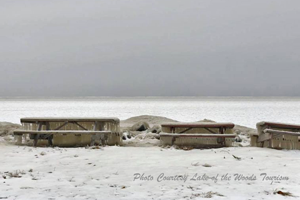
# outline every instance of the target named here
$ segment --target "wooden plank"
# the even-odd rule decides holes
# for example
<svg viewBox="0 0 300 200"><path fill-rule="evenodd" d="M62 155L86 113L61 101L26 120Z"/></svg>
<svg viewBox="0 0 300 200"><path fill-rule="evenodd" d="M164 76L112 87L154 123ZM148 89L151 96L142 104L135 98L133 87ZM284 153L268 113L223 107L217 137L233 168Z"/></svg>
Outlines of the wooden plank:
<svg viewBox="0 0 300 200"><path fill-rule="evenodd" d="M216 134L218 134L208 128L203 128L206 130L210 132L211 133Z"/></svg>
<svg viewBox="0 0 300 200"><path fill-rule="evenodd" d="M279 128L285 129L283 128L290 129L299 129L300 131L300 125L294 124L281 123L273 122L259 122L258 125L261 126L265 125L272 128L277 128L281 129Z"/></svg>
<svg viewBox="0 0 300 200"><path fill-rule="evenodd" d="M182 133L186 133L188 131L194 128L195 127L190 127L185 130L180 132L180 135ZM216 134L218 134L208 128L203 127L205 128L204 129L211 133ZM221 128L220 128L220 129L224 130Z"/></svg>
<svg viewBox="0 0 300 200"><path fill-rule="evenodd" d="M285 135L289 135L300 136L300 132L295 132L285 131L270 129L265 129L264 132L267 133L274 134Z"/></svg>
<svg viewBox="0 0 300 200"><path fill-rule="evenodd" d="M63 122L68 121L85 122L93 122L97 121L102 122L107 122L120 123L120 120L117 118L108 118L102 117L104 118L21 118L21 123L30 123L47 122Z"/></svg>
<svg viewBox="0 0 300 200"><path fill-rule="evenodd" d="M59 130L63 127L67 125L69 122L67 121L65 122L63 122L65 123L54 129L55 130Z"/></svg>
<svg viewBox="0 0 300 200"><path fill-rule="evenodd" d="M234 138L223 138L225 139L225 143L224 141L221 141L221 143L217 141L218 137L194 137L196 138L188 137L180 137L182 135L177 134L172 134L176 136L173 136L173 137L169 135L166 137L162 135L161 136L161 141L163 145L170 145L187 146L191 146L194 148L218 148L228 146L232 146L233 141L234 143ZM179 135L179 137L177 137L177 135Z"/></svg>
<svg viewBox="0 0 300 200"><path fill-rule="evenodd" d="M88 130L86 128L81 125L77 122L70 122L76 124L77 125L84 130Z"/></svg>
<svg viewBox="0 0 300 200"><path fill-rule="evenodd" d="M92 134L105 133L109 134L113 132L109 131L81 131L65 130L54 130L38 131L22 130L16 130L15 129L14 134L18 135L27 134L58 134Z"/></svg>
<svg viewBox="0 0 300 200"><path fill-rule="evenodd" d="M233 134L167 134L163 133L159 135L162 137L212 137L216 138L219 137L224 138L228 137L230 138L234 138L237 136Z"/></svg>
<svg viewBox="0 0 300 200"><path fill-rule="evenodd" d="M27 133L23 133L21 130L21 132L17 131L13 131L13 134L19 136L23 136L21 135L25 134Z"/></svg>
<svg viewBox="0 0 300 200"><path fill-rule="evenodd" d="M205 122L199 122L197 123L168 123L160 125L163 127L167 127L184 128L216 128L234 128L235 125L232 123L223 123Z"/></svg>
<svg viewBox="0 0 300 200"><path fill-rule="evenodd" d="M184 133L194 128L189 127L191 128L188 128L180 132L180 133Z"/></svg>

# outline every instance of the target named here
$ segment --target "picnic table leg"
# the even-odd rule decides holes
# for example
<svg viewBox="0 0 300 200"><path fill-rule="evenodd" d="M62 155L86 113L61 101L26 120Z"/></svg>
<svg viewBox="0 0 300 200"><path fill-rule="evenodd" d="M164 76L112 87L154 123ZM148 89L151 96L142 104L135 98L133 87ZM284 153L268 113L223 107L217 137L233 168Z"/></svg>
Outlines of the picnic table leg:
<svg viewBox="0 0 300 200"><path fill-rule="evenodd" d="M173 146L176 140L176 138L177 137L173 136L171 142L171 146Z"/></svg>
<svg viewBox="0 0 300 200"><path fill-rule="evenodd" d="M222 144L220 145L225 146L225 138L222 138L218 137L217 139L217 143Z"/></svg>
<svg viewBox="0 0 300 200"><path fill-rule="evenodd" d="M91 141L90 146L94 146L95 142L95 137L93 136L91 136Z"/></svg>
<svg viewBox="0 0 300 200"><path fill-rule="evenodd" d="M96 137L97 139L97 134L93 135L91 135L91 141L90 146L94 146L95 145Z"/></svg>
<svg viewBox="0 0 300 200"><path fill-rule="evenodd" d="M35 147L36 147L38 142L38 134L34 134L34 144L33 142L34 146Z"/></svg>
<svg viewBox="0 0 300 200"><path fill-rule="evenodd" d="M101 142L102 146L106 146L106 144L105 139L101 139Z"/></svg>
<svg viewBox="0 0 300 200"><path fill-rule="evenodd" d="M53 146L53 141L52 143L53 135L52 135L48 137L48 144L49 146Z"/></svg>
<svg viewBox="0 0 300 200"><path fill-rule="evenodd" d="M105 134L101 136L101 142L102 146L106 146L106 144L108 140L108 135ZM113 133L112 132L112 134L113 134Z"/></svg>
<svg viewBox="0 0 300 200"><path fill-rule="evenodd" d="M35 147L36 147L38 143L38 139L39 135L38 134L34 134L34 144L33 142L34 146ZM41 131L42 129L42 124L40 121L38 124L38 131Z"/></svg>
<svg viewBox="0 0 300 200"><path fill-rule="evenodd" d="M54 136L52 135L48 135L48 146L53 146L53 141L52 141ZM46 122L45 126L46 124L46 130L50 130L50 123L48 122Z"/></svg>
<svg viewBox="0 0 300 200"><path fill-rule="evenodd" d="M90 146L94 146L95 145L96 137L97 139L97 134L91 136L91 141ZM98 121L96 121L94 122L94 126L93 130L96 131L98 130Z"/></svg>

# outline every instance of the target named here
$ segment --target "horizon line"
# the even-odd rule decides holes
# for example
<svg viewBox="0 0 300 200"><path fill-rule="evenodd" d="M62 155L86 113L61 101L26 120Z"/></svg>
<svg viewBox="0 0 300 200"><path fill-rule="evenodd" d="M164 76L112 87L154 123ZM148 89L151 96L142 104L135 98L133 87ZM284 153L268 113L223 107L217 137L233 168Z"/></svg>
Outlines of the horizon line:
<svg viewBox="0 0 300 200"><path fill-rule="evenodd" d="M286 98L300 98L300 96L5 96L1 97L0 95L0 98L1 100L6 99L106 99L113 98L111 99L126 98L133 98L131 99L140 98L150 98L148 99L155 98L202 98L206 99L211 98L256 98L260 99L267 98L279 98L277 99Z"/></svg>

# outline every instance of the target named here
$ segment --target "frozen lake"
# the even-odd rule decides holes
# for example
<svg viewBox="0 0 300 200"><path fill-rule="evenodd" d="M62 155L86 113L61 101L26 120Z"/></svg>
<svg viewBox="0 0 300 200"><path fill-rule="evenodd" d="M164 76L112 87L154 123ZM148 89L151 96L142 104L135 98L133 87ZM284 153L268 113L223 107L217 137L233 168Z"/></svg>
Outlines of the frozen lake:
<svg viewBox="0 0 300 200"><path fill-rule="evenodd" d="M237 124L255 128L256 123L260 121L274 121L292 123L300 123L300 98L238 98L236 97L230 98L156 98L92 98L70 99L0 99L0 121L5 121L18 123L20 118L25 117L117 117L124 119L139 115L155 115L162 116L185 122L197 121L205 118L223 122L233 122Z"/></svg>

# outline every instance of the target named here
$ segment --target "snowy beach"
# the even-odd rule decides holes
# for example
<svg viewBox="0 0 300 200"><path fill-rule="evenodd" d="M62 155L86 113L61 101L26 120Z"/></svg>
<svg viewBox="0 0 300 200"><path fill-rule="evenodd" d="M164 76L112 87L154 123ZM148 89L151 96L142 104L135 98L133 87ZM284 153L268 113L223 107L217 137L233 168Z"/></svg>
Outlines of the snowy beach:
<svg viewBox="0 0 300 200"><path fill-rule="evenodd" d="M269 149L245 147L184 151L171 148L167 149L156 147L106 147L98 149L72 148L36 148L24 146L0 145L0 155L1 163L0 170L1 176L0 186L1 190L0 199L137 199L200 199L204 198L217 199L234 199L238 200L245 199L296 199L300 197L299 187L300 181L300 175L297 171L300 164L300 155L298 151L281 151ZM296 198L286 197L276 193L281 192L289 192ZM188 177L183 181L184 176Z"/></svg>

